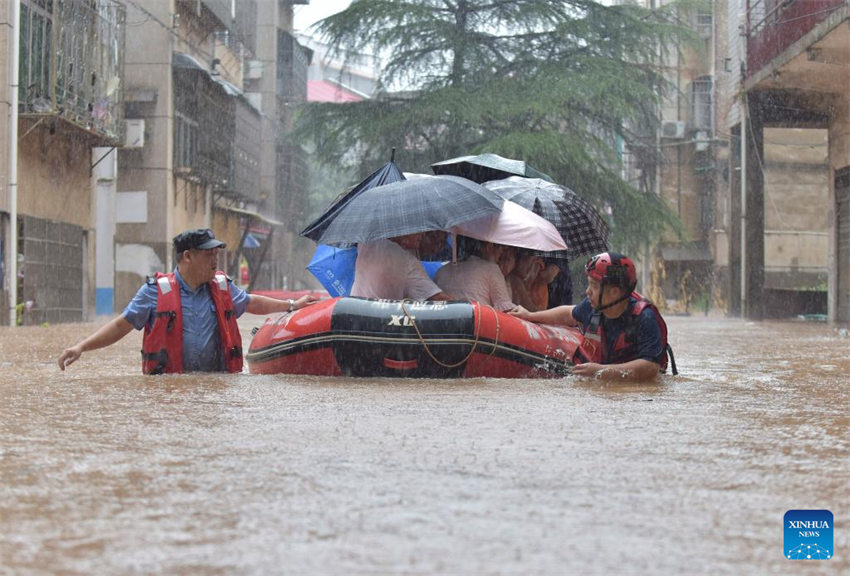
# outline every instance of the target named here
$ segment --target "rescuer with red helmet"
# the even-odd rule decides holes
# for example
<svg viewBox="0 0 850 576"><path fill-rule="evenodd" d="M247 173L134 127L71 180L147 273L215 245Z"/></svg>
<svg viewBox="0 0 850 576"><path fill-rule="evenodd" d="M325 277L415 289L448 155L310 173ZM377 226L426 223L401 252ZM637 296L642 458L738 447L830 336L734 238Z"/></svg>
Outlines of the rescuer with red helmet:
<svg viewBox="0 0 850 576"><path fill-rule="evenodd" d="M673 374L677 373L671 350L667 342L666 324L654 304L636 292L637 276L635 265L630 258L616 252L605 252L592 257L584 268L588 283L585 300L574 306L563 306L532 313L518 306L510 313L533 322L581 327L584 338L574 357L573 374L594 377L606 380L647 380L666 370L669 352Z"/></svg>

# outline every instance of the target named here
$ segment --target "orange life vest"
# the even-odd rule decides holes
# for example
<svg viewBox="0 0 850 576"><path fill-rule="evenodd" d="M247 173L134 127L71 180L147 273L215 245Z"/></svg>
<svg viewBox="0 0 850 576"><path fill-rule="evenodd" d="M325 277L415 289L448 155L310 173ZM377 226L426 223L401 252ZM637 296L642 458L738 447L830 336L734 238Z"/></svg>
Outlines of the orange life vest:
<svg viewBox="0 0 850 576"><path fill-rule="evenodd" d="M183 371L182 355L183 349L183 324L179 282L173 273L165 274L157 273L152 280L157 286L157 306L152 326L146 325L143 336L142 361L143 374L179 373ZM218 271L208 286L214 305L226 371L231 372L241 372L243 362L241 336L237 323L227 277L223 272Z"/></svg>
<svg viewBox="0 0 850 576"><path fill-rule="evenodd" d="M660 330L663 354L660 363L661 371L665 372L668 365L668 355L672 365L672 374L678 374L672 350L668 342L668 333L666 323L655 305L649 300L636 292L632 292L631 297L636 300L630 311L624 319L626 323L624 329L619 335L610 350L606 350L606 338L601 321L602 313L596 313L589 325L585 327L581 345L577 348L573 359L576 364L588 362L603 364L615 364L627 362L636 359L637 349L637 320L641 313L648 307L653 311Z"/></svg>

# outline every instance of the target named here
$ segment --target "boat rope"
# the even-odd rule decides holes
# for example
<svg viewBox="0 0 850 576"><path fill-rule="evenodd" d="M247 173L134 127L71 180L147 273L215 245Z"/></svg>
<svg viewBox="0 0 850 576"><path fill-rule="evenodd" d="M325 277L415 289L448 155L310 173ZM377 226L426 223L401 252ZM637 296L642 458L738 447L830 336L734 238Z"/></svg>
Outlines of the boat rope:
<svg viewBox="0 0 850 576"><path fill-rule="evenodd" d="M499 341L500 331L500 322L498 314L496 310L491 306L485 306L492 311L494 316L495 322L495 334L494 341L491 348L490 354L488 354L487 359L491 358L494 354ZM479 317L480 315L480 307L479 309ZM479 320L480 325L481 320Z"/></svg>
<svg viewBox="0 0 850 576"><path fill-rule="evenodd" d="M411 316L405 307L405 303L413 300L408 299L402 299L400 305L402 310L409 323L413 326L420 341L428 356L436 363L442 367L447 368L455 368L467 362L475 351L479 343L481 322L481 305L476 302L472 303L474 307L478 306L479 314L478 312L479 320L475 327L474 339L471 350L464 358L457 362L452 364L445 363L438 359L432 352L428 346L417 325L413 316ZM493 311L496 321L496 341L493 345L489 356L492 356L495 351L499 333L499 322L495 309L489 306L485 306Z"/></svg>

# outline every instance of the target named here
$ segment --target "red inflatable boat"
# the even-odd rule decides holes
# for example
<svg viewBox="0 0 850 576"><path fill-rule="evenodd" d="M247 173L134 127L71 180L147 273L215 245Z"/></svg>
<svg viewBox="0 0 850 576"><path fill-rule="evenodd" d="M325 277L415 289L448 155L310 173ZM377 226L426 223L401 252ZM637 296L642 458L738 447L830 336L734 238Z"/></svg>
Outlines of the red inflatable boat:
<svg viewBox="0 0 850 576"><path fill-rule="evenodd" d="M563 376L571 371L573 353L581 341L581 334L574 329L534 324L474 303L460 302L423 302L376 300L357 298L336 298L322 301L297 311L266 320L255 332L246 359L251 373L262 374L285 373L336 376L454 378L492 377L505 378L534 378Z"/></svg>

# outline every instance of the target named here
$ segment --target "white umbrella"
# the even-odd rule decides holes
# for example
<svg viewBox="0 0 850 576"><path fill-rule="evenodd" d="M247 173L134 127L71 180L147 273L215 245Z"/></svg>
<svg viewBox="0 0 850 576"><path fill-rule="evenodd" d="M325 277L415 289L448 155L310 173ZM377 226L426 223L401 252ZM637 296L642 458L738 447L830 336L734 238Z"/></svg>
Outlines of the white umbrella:
<svg viewBox="0 0 850 576"><path fill-rule="evenodd" d="M552 223L529 210L513 202L506 200L501 212L459 224L449 229L452 233L462 235L484 241L524 248L547 252L559 250L566 250L567 246L560 234Z"/></svg>

